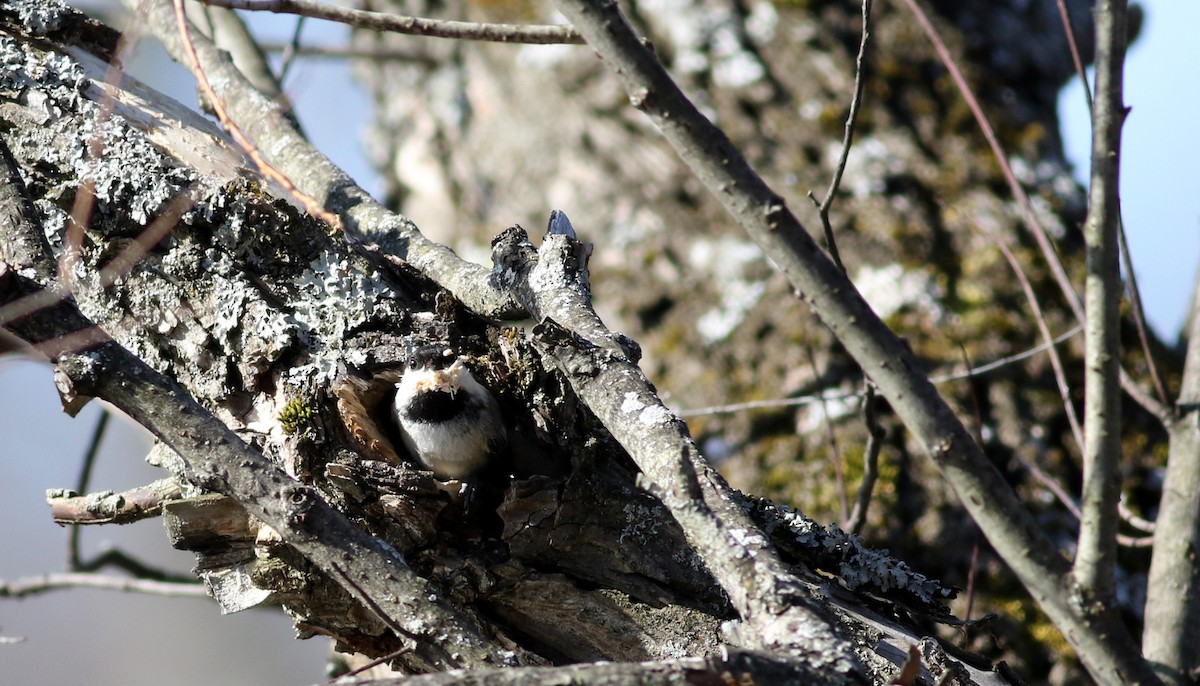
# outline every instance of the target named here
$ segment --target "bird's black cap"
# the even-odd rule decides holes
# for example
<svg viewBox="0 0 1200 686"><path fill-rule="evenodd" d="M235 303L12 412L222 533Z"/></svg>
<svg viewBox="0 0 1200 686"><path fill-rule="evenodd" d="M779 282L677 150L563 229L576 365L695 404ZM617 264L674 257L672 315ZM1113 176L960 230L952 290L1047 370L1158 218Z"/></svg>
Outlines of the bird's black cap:
<svg viewBox="0 0 1200 686"><path fill-rule="evenodd" d="M458 358L447 345L424 344L422 345L410 345L406 353L405 362L408 369L417 369L422 368L442 370L447 368Z"/></svg>

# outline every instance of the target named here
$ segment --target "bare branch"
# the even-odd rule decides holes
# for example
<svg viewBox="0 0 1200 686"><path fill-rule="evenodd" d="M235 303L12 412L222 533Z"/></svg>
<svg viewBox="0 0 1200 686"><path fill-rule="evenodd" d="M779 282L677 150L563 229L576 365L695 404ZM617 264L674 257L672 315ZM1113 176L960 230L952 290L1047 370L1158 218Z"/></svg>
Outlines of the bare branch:
<svg viewBox="0 0 1200 686"><path fill-rule="evenodd" d="M1169 405L1167 391L1150 346L1147 323L1145 319L1142 300L1126 235L1123 218L1118 217L1118 228L1119 250L1122 261L1122 265L1127 281L1128 301L1153 388L1156 393L1157 400L1165 407Z"/></svg>
<svg viewBox="0 0 1200 686"><path fill-rule="evenodd" d="M206 4L224 8L291 14L337 22L368 30L461 40L532 44L583 44L584 40L577 30L569 26L500 24L439 20L352 9L306 0L200 0Z"/></svg>
<svg viewBox="0 0 1200 686"><path fill-rule="evenodd" d="M843 461L843 456L838 443L832 416L827 403L819 394L821 413L821 423L825 431L825 438L834 470L840 510L840 520L845 523L850 517L850 512L846 490ZM804 349L814 378L820 378L820 373L811 346L805 344ZM835 255L836 248L831 248L831 258ZM828 237L833 238L832 233Z"/></svg>
<svg viewBox="0 0 1200 686"><path fill-rule="evenodd" d="M399 61L426 64L436 64L438 59L420 50L394 48L385 46L365 47L354 47L326 45L299 45L294 48L289 44L269 43L263 42L262 49L269 53L290 53L296 58L357 59L384 61Z"/></svg>
<svg viewBox="0 0 1200 686"><path fill-rule="evenodd" d="M1085 614L1070 602L1066 586L1068 567L997 470L924 375L908 348L881 322L844 274L821 252L793 214L753 170L725 134L708 121L684 95L646 45L641 42L614 4L597 0L558 0L557 4L619 78L635 106L647 114L696 176L769 256L799 294L865 370L946 477L968 511L1035 598L1062 630L1099 680L1133 679L1155 680L1114 610L1100 616Z"/></svg>
<svg viewBox="0 0 1200 686"><path fill-rule="evenodd" d="M161 511L163 502L181 497L181 488L175 478L165 478L150 484L118 493L110 491L81 495L74 491L50 491L47 495L47 501L51 508L51 515L55 522L64 525L125 524L158 516Z"/></svg>
<svg viewBox="0 0 1200 686"><path fill-rule="evenodd" d="M829 401L843 400L865 396L867 391L833 393L829 392L800 397L763 400L700 408L679 410L677 414L681 417L687 417L729 413L760 409L774 409L818 403L822 400ZM970 378L1032 357L1055 345L1063 343L1082 331L1082 326L1076 326L1055 338L1049 343L1043 343L1022 352L958 372L930 377L930 381L936 385Z"/></svg>
<svg viewBox="0 0 1200 686"><path fill-rule="evenodd" d="M902 0L918 20L952 78L977 122L1010 189L1022 211L1025 222L1036 241L1059 287L1078 322L1083 323L1087 320L1083 305L1048 234L1034 211L1028 195L1017 179L995 132L958 67L956 61L916 0ZM1119 368L1119 378L1122 388L1147 411L1165 423L1170 416L1169 409L1144 391L1124 369Z"/></svg>
<svg viewBox="0 0 1200 686"><path fill-rule="evenodd" d="M203 584L197 582L185 583L160 581L89 573L72 572L70 573L55 573L17 579L10 581L0 581L0 597L21 598L56 590L80 588L89 588L175 597L209 597Z"/></svg>
<svg viewBox="0 0 1200 686"><path fill-rule="evenodd" d="M90 481L92 470L102 441L107 429L111 416L107 408L101 408L101 414L94 429L84 456L76 486L75 493L82 493L87 491ZM68 552L67 561L68 569L74 571L79 569L81 561L80 552L80 530L76 527L72 527L68 539Z"/></svg>
<svg viewBox="0 0 1200 686"><path fill-rule="evenodd" d="M225 129L249 157L264 176L278 183L303 206L308 213L321 219L335 232L343 230L343 223L337 215L327 210L321 202L298 187L289 177L267 161L255 144L229 115L224 101L214 90L201 64L194 45L184 7L184 0L173 0L180 40L188 59L187 63L214 112Z"/></svg>
<svg viewBox="0 0 1200 686"><path fill-rule="evenodd" d="M1085 443L1081 500L1081 525L1073 571L1074 578L1086 595L1086 603L1111 604L1113 595L1117 524L1117 502L1120 496L1121 425L1119 421L1121 395L1118 377L1120 353L1118 305L1122 294L1118 252L1120 142L1125 113L1122 90L1122 80L1126 38L1125 0L1103 0L1096 9L1097 60L1096 65L1096 94L1094 103L1090 209L1083 229L1087 252L1085 290L1087 316L1085 331Z"/></svg>
<svg viewBox="0 0 1200 686"><path fill-rule="evenodd" d="M224 103L230 120L242 127L253 126L260 151L271 164L284 172L299 189L311 197L318 198L345 223L347 240L385 271L391 270L387 258L394 257L403 260L449 291L469 308L485 316L506 317L522 315L521 309L512 299L489 281L487 269L460 259L450 249L423 236L412 222L387 210L293 129L279 104L260 93L213 43L203 36L192 34L192 48L214 90ZM158 1L139 13L148 29L177 61L189 62L189 54L179 36L177 18L170 4ZM136 0L125 1L136 9Z"/></svg>
<svg viewBox="0 0 1200 686"><path fill-rule="evenodd" d="M826 237L827 247L834 262L844 271L846 271L837 250L832 227L829 218L829 212L840 185L852 146L855 125L862 98L864 83L864 59L870 36L870 14L873 0L862 0L862 29L859 50L856 57L854 89L844 129L844 136L841 151L824 198L818 205L818 211ZM810 192L809 197L816 201Z"/></svg>
<svg viewBox="0 0 1200 686"><path fill-rule="evenodd" d="M1157 394L1157 400L1164 408L1169 405L1167 394L1148 342L1147 329L1140 293L1127 242L1123 219L1119 226L1120 249L1123 262L1124 273L1128 281L1128 295L1132 313L1153 386ZM1093 111L1093 101L1091 89L1081 55L1077 44L1069 10L1066 0L1056 0L1065 34L1076 72L1079 77L1089 113ZM1167 417L1160 415L1160 419L1166 424Z"/></svg>
<svg viewBox="0 0 1200 686"><path fill-rule="evenodd" d="M974 116L997 161L1014 197L1021 206L1026 223L1037 242L1079 322L1083 323L1085 318L1077 296L1046 232L1038 220L1028 196L1018 181L991 125L958 67L957 63L916 0L904 0L922 27ZM1034 290L1022 267L1002 237L992 237L1017 277L1043 340L1051 340L1049 328ZM1083 448L1083 433L1071 397L1071 392L1060 360L1055 349L1050 348L1050 359L1062 402L1076 442L1081 452Z"/></svg>
<svg viewBox="0 0 1200 686"><path fill-rule="evenodd" d="M878 475L878 460L885 434L877 419L874 406L875 395L873 386L868 385L862 401L862 413L864 423L868 430L868 439L864 449L863 466L863 474L852 512L847 520L844 528L851 533L858 534L866 523L868 510Z"/></svg>
<svg viewBox="0 0 1200 686"><path fill-rule="evenodd" d="M1155 619L1146 623L1142 645L1145 653L1165 683L1179 685L1194 683L1194 675L1200 666L1200 655L1195 648L1200 642L1200 577L1196 572L1196 551L1200 549L1200 406L1200 315L1196 310L1200 297L1200 287L1193 299L1185 364L1180 395L1177 404L1179 417L1170 424L1169 454L1159 509L1155 522L1155 540L1149 572L1145 616Z"/></svg>
<svg viewBox="0 0 1200 686"><path fill-rule="evenodd" d="M604 424L637 464L646 478L645 486L671 511L691 545L729 596L734 608L749 627L743 638L764 649L786 649L812 666L823 665L845 678L858 669L857 661L823 609L780 560L767 539L735 501L726 482L700 454L684 423L667 409L636 363L641 354L635 343L607 329L592 309L583 249L565 215L555 211L540 249L535 251L522 229L513 226L492 241L496 275L510 281L518 298L539 323L533 331L535 345L565 375L578 396Z"/></svg>
<svg viewBox="0 0 1200 686"><path fill-rule="evenodd" d="M1052 335L1032 285L1023 268L1002 238L995 242L1015 274L1028 302L1043 341L1052 341ZM1076 412L1063 365L1056 348L1051 345L1047 349L1062 404L1078 448L1082 454L1084 442L1084 435Z"/></svg>
<svg viewBox="0 0 1200 686"><path fill-rule="evenodd" d="M1056 0L1067 41L1076 71L1080 79L1089 111L1092 109L1092 100L1091 89L1075 36L1068 6L1065 0Z"/></svg>
<svg viewBox="0 0 1200 686"><path fill-rule="evenodd" d="M201 7L209 21L211 38L217 46L229 52L235 65L263 94L279 103L294 128L303 135L303 130L294 110L294 105L282 87L288 64L286 60L278 75L273 70L267 57L265 48L256 40L238 14L232 10L219 7Z"/></svg>

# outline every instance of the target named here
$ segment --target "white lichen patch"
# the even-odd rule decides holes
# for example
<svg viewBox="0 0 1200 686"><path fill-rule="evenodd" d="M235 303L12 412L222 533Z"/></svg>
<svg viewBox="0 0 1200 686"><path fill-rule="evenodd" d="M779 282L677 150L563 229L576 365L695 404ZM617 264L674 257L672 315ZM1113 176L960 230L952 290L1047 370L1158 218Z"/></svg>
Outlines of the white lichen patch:
<svg viewBox="0 0 1200 686"><path fill-rule="evenodd" d="M35 89L58 106L73 106L78 102L86 82L84 70L67 56L27 50L18 42L7 36L0 36L0 67L0 89L22 94L31 89Z"/></svg>
<svg viewBox="0 0 1200 686"><path fill-rule="evenodd" d="M787 506L773 506L774 513L780 518L779 523L786 527L795 544L814 550L817 561L831 558L839 561L835 571L843 583L851 590L863 588L879 592L899 591L917 598L926 604L954 596L953 590L913 570L905 563L892 557L887 550L867 548L859 536L845 532L835 525L823 526ZM767 508L772 506L759 502L758 507Z"/></svg>
<svg viewBox="0 0 1200 686"><path fill-rule="evenodd" d="M184 187L197 179L188 168L166 165L164 157L142 133L130 127L122 117L113 115L99 126L89 118L79 132L80 153L73 162L78 178L93 181L97 199L102 207L106 204L118 205L139 225L146 225L168 201L177 196ZM102 154L95 159L85 152L93 139L97 140Z"/></svg>
<svg viewBox="0 0 1200 686"><path fill-rule="evenodd" d="M735 545L734 549L738 552L739 557L753 556L758 551L767 547L767 541L762 535L755 531L739 528L735 528L728 531L730 537Z"/></svg>
<svg viewBox="0 0 1200 686"><path fill-rule="evenodd" d="M294 281L299 293L291 304L294 309L292 317L301 327L300 335L310 347L311 361L306 367L311 367L319 381L330 382L336 374L343 342L348 333L393 304L395 295L376 272L368 272L352 264L344 255L327 250L311 263L309 269ZM291 372L299 377L308 376L305 370L298 368Z"/></svg>
<svg viewBox="0 0 1200 686"><path fill-rule="evenodd" d="M151 219L164 204L195 179L194 173L184 167L168 165L164 158L145 136L119 115L112 114L102 121L97 104L82 95L90 82L83 67L66 55L41 53L18 44L10 38L0 36L0 95L31 105L27 112L43 119L45 127L16 127L9 144L16 152L23 148L37 151L36 156L47 164L72 170L76 176L41 194L52 200L38 209L49 210L55 196L70 196L85 179L92 182L96 196L98 216L93 218L93 229L112 230L100 221L109 206L121 206L123 214L120 222L114 222L113 227L132 233ZM53 224L58 228L63 224L61 216L54 216Z"/></svg>
<svg viewBox="0 0 1200 686"><path fill-rule="evenodd" d="M637 392L625 392L620 410L624 413L633 413L642 410L646 405L639 400Z"/></svg>
<svg viewBox="0 0 1200 686"><path fill-rule="evenodd" d="M645 545L653 541L662 523L659 517L659 510L636 502L629 502L624 505L623 510L626 524L619 535L618 542L623 545L628 539L639 545Z"/></svg>
<svg viewBox="0 0 1200 686"><path fill-rule="evenodd" d="M29 30L32 35L44 35L59 28L65 14L70 13L67 5L59 0L7 0L10 9L14 11L22 24Z"/></svg>
<svg viewBox="0 0 1200 686"><path fill-rule="evenodd" d="M665 406L658 404L645 407L639 414L638 419L639 423L645 426L656 426L671 423L674 419L674 415Z"/></svg>

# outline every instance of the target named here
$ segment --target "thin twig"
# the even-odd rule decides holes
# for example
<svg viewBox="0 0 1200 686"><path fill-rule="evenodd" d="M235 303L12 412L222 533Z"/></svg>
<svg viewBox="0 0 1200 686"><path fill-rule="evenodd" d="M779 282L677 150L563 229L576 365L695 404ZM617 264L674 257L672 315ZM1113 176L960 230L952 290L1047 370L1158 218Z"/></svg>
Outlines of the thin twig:
<svg viewBox="0 0 1200 686"><path fill-rule="evenodd" d="M103 408L95 426L87 449L85 453L75 491L77 493L87 493L92 471L99 448L105 434L111 416L107 408ZM78 526L73 526L69 533L67 566L70 571L78 571L81 566L81 560L79 552L79 544L81 532Z"/></svg>
<svg viewBox="0 0 1200 686"><path fill-rule="evenodd" d="M209 5L244 10L291 14L338 22L369 30L461 40L530 44L572 44L581 45L585 42L579 32L570 26L544 25L494 24L431 19L344 8L308 0L201 0Z"/></svg>
<svg viewBox="0 0 1200 686"><path fill-rule="evenodd" d="M169 582L78 572L70 573L57 573L21 578L10 581L0 581L0 597L21 598L50 591L71 588L90 588L128 592L136 592L163 596L186 597L208 597L205 585L195 582L187 583Z"/></svg>
<svg viewBox="0 0 1200 686"><path fill-rule="evenodd" d="M1165 386L1150 347L1148 331L1137 280L1122 218L1118 218L1118 241L1125 274L1131 312L1150 378L1159 402L1166 406L1170 405Z"/></svg>
<svg viewBox="0 0 1200 686"><path fill-rule="evenodd" d="M1157 394L1157 399L1163 408L1169 408L1171 404L1168 398L1162 378L1150 349L1142 301L1126 238L1124 223L1122 218L1118 226L1121 255L1125 273L1127 277L1128 295L1132 314L1153 386ZM1081 83L1089 115L1093 110L1093 101L1091 89L1081 55L1076 41L1068 7L1065 0L1056 0L1072 59Z"/></svg>
<svg viewBox="0 0 1200 686"><path fill-rule="evenodd" d="M202 12L192 12L202 15L209 24L208 33L214 43L221 49L227 51L235 67L264 95L279 105L289 123L300 135L305 135L296 113L294 104L283 88L283 74L277 76L263 48L250 31L241 15L233 10L201 5Z"/></svg>
<svg viewBox="0 0 1200 686"><path fill-rule="evenodd" d="M179 583L188 583L196 581L193 576L186 574L180 574L150 565L117 548L108 548L97 555L92 559L81 563L76 571L90 573L109 567L119 569L126 572L136 579L162 582Z"/></svg>
<svg viewBox="0 0 1200 686"><path fill-rule="evenodd" d="M868 430L868 438L864 451L862 480L859 487L854 507L844 527L848 532L856 534L860 533L867 520L867 514L878 475L878 459L883 443L885 432L878 422L874 406L875 394L874 386L868 383L862 402L862 413L864 424Z"/></svg>
<svg viewBox="0 0 1200 686"><path fill-rule="evenodd" d="M173 0L178 31L183 48L187 56L190 68L207 100L221 124L254 163L260 173L278 183L303 206L308 213L321 219L335 232L341 232L344 224L337 215L329 211L317 200L297 187L289 178L266 160L256 146L227 113L224 102L213 89L201 65L192 40L184 6L184 0Z"/></svg>
<svg viewBox="0 0 1200 686"><path fill-rule="evenodd" d="M1091 89L1083 62L1074 33L1074 30L1069 11L1065 0L1056 0L1062 22L1075 68L1082 84L1088 110L1092 111L1092 100Z"/></svg>
<svg viewBox="0 0 1200 686"><path fill-rule="evenodd" d="M975 582L978 570L979 556L981 547L979 538L977 527L968 571L967 584L964 595L965 608L963 614L963 619L969 621L972 614L975 597ZM967 635L964 633L964 641Z"/></svg>
<svg viewBox="0 0 1200 686"><path fill-rule="evenodd" d="M843 465L843 458L837 440L832 418L827 403L823 397L819 395L823 422L825 430L825 438L833 464L840 509L840 518L844 522L849 519L849 506L847 496ZM805 344L804 348L814 378L821 378L811 346Z"/></svg>
<svg viewBox="0 0 1200 686"><path fill-rule="evenodd" d="M375 667L389 662L411 651L411 647L403 647L388 654L370 661L350 671L337 675L325 683L332 685L339 683L349 683L346 681Z"/></svg>
<svg viewBox="0 0 1200 686"><path fill-rule="evenodd" d="M809 192L809 198L816 204L826 237L827 247L831 258L845 273L845 267L838 252L831 223L829 219L829 212L840 185L852 145L856 121L861 102L864 85L864 59L870 36L870 14L873 0L862 0L862 30L860 44L855 63L856 68L854 86L854 91L844 129L844 136L838 161L823 200L818 204L813 194Z"/></svg>
<svg viewBox="0 0 1200 686"><path fill-rule="evenodd" d="M1055 346L1049 346L1047 352L1062 404L1078 450L1082 454L1084 442L1084 436L1074 404L1062 361ZM1016 276L1032 312L1034 321L1041 337L1045 341L1053 340L1051 332L1033 287L1020 263L1003 240L999 239L996 244Z"/></svg>
<svg viewBox="0 0 1200 686"><path fill-rule="evenodd" d="M826 246L832 260L843 274L847 273L839 252L829 213L843 177L852 145L857 118L862 99L865 76L864 59L870 36L870 15L872 0L863 0L861 8L862 22L860 45L855 61L854 90L844 128L844 136L840 153L823 200L818 203L811 191L807 195L817 207L826 240ZM870 499L875 480L873 460L877 459L878 451L876 431L879 427L868 419L868 441L864 455L864 475L856 500L854 514L850 513L846 495L841 454L837 446L826 402L821 395L821 403L826 422L829 443L835 454L835 471L842 520L848 528L857 533L865 521L865 509ZM871 405L873 394L870 380L864 378L864 407ZM873 418L873 413L864 409L864 417ZM812 363L812 354L809 348L809 358Z"/></svg>
<svg viewBox="0 0 1200 686"><path fill-rule="evenodd" d="M278 75L278 81L282 84L285 80L295 62L295 59L298 54L301 43L301 38L306 18L305 16L298 17L290 40L287 44L283 53L282 60Z"/></svg>
<svg viewBox="0 0 1200 686"><path fill-rule="evenodd" d="M1019 454L1015 454L1016 458L1029 472L1031 476L1049 490L1061 504L1062 503L1075 520L1080 521L1082 516L1079 506L1073 497L1053 478L1036 466L1021 458ZM1116 537L1117 545L1127 548L1141 548L1153 546L1153 536L1131 536L1119 533ZM1153 524L1134 517L1144 523Z"/></svg>
<svg viewBox="0 0 1200 686"><path fill-rule="evenodd" d="M411 62L428 65L436 65L440 61L435 57L422 51L382 46L359 47L337 46L305 45L296 46L293 50L289 44L273 43L263 43L261 47L266 53L287 53L290 49L296 58L357 59L385 61L398 61Z"/></svg>
<svg viewBox="0 0 1200 686"><path fill-rule="evenodd" d="M1132 527L1146 533L1154 533L1157 527L1155 522L1144 518L1136 514L1127 505L1123 496L1118 502L1118 512L1124 522L1128 524Z"/></svg>
<svg viewBox="0 0 1200 686"><path fill-rule="evenodd" d="M1082 302L1070 281L1065 269L1048 235L1034 211L1028 196L1014 174L1005 152L982 108L958 66L956 60L916 0L900 0L907 6L918 21L976 120L1003 174L1013 196L1018 202L1025 220L1048 263L1052 272L1077 320L1082 323L1086 318Z"/></svg>
<svg viewBox="0 0 1200 686"><path fill-rule="evenodd" d="M1028 196L1017 180L995 133L981 107L958 67L957 62L916 0L903 0L918 21L954 81L976 120L998 163L1014 197L1020 206L1026 221L1079 323L1085 322L1085 314L1063 266L1046 232L1037 218ZM1034 318L1043 340L1051 340L1048 328L1035 293L1018 261L1001 239L994 240L1017 275L1026 299L1034 313ZM1083 433L1071 401L1071 393L1056 350L1051 349L1051 362L1061 398L1077 444L1082 451Z"/></svg>
<svg viewBox="0 0 1200 686"><path fill-rule="evenodd" d="M900 0L915 16L948 71L977 122L1010 189L1020 208L1025 221L1077 321L1083 324L1086 320L1086 314L1082 303L1050 238L1034 211L1028 195L1017 179L994 130L958 67L955 59L916 0ZM1148 412L1165 423L1172 417L1170 408L1146 393L1122 367L1119 371L1119 378L1122 388Z"/></svg>
<svg viewBox="0 0 1200 686"><path fill-rule="evenodd" d="M866 391L850 391L835 393L824 393L792 398L772 399L680 410L675 412L681 417L703 416L739 412L748 410L775 409L807 405L822 401L836 401L865 396ZM984 364L964 371L930 377L932 383L939 384L966 379L976 375L980 375L1029 358L1042 352L1053 345L1058 345L1070 339L1082 331L1082 327L1078 325L1053 339L1051 343L1043 343L1031 349Z"/></svg>

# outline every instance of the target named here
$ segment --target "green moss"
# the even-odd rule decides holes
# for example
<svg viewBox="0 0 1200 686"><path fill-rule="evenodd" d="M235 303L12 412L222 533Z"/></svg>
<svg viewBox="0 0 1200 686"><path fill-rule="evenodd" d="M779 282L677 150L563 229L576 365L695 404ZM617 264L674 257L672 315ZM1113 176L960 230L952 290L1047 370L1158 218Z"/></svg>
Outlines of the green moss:
<svg viewBox="0 0 1200 686"><path fill-rule="evenodd" d="M314 409L306 404L301 398L293 398L284 407L279 414L278 419L285 434L290 436L303 432L312 422L316 414Z"/></svg>

